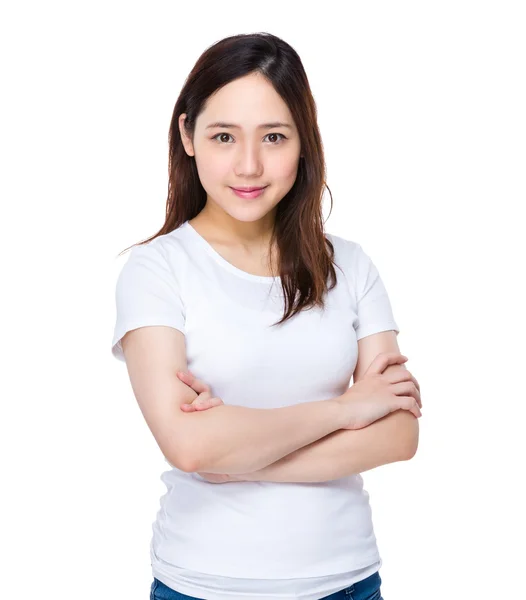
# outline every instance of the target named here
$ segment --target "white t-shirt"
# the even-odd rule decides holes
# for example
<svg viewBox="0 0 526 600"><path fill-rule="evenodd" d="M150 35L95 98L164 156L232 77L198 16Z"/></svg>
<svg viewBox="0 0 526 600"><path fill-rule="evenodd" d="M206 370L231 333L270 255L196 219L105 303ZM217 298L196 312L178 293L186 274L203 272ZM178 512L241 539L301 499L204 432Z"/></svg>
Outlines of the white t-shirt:
<svg viewBox="0 0 526 600"><path fill-rule="evenodd" d="M327 294L325 311L317 307L301 312L280 326L269 327L283 316L284 301L279 278L258 276L242 271L227 261L186 221L182 226L143 245L133 247L117 279L116 296L117 315L112 344L112 355L124 362L120 340L127 331L144 326L167 325L185 333L188 368L197 377L204 380L226 404L258 408L273 408L336 397L348 388L357 360L357 339L386 330L399 332L384 285L374 264L358 243L324 232L334 245L338 285ZM220 484L208 482L197 474L180 471L167 462L170 468L160 475L167 488L154 523L150 551L153 576L183 594L211 600L253 600L257 598L317 600L360 581L380 569L382 562L374 535L369 497L360 474L320 483L231 482Z"/></svg>

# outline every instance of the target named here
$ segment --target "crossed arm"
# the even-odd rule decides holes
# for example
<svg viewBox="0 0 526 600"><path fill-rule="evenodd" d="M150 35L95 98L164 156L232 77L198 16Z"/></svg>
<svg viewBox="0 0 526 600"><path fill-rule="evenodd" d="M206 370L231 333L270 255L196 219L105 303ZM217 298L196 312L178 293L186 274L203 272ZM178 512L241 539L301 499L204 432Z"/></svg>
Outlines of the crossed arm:
<svg viewBox="0 0 526 600"><path fill-rule="evenodd" d="M286 456L272 464L255 472L232 477L247 481L298 482L322 482L364 472L382 465L410 459L414 455L418 441L419 427L418 420L410 411L398 410L360 430L339 430Z"/></svg>
<svg viewBox="0 0 526 600"><path fill-rule="evenodd" d="M240 479L247 481L293 482L323 482L365 472L382 465L411 459L416 454L419 438L419 421L410 411L398 410L362 429L356 430L340 429L308 445L303 447L260 470L242 475ZM377 354L383 351L399 350L394 331L389 331L370 336L359 341L360 357L354 380L363 376L367 366ZM401 367L389 366L386 370Z"/></svg>
<svg viewBox="0 0 526 600"><path fill-rule="evenodd" d="M226 480L285 482L324 482L367 471L382 465L411 459L415 454L418 446L419 432L418 419L408 410L398 410L362 429L356 430L340 429L283 457L279 460L257 471L240 475L226 475ZM356 380L361 378L374 357L383 351L399 351L394 332L388 330L359 340L359 361L354 375ZM389 366L386 370L401 367Z"/></svg>

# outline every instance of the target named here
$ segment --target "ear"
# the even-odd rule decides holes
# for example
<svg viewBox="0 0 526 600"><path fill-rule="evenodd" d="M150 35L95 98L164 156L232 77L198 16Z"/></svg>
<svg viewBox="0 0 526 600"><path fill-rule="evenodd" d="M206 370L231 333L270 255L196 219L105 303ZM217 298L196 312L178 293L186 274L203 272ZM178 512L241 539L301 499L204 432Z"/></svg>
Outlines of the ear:
<svg viewBox="0 0 526 600"><path fill-rule="evenodd" d="M194 150L193 146L192 141L187 135L184 127L184 123L186 118L186 113L182 113L179 117L178 122L181 139L184 148L186 152L189 156L194 156Z"/></svg>

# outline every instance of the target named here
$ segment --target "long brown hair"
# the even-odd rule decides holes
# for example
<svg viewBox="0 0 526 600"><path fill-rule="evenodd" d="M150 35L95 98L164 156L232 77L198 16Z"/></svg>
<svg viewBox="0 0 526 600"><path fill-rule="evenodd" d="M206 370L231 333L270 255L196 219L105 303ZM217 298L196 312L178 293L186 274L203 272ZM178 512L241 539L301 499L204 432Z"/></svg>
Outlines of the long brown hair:
<svg viewBox="0 0 526 600"><path fill-rule="evenodd" d="M324 186L329 190L332 212L332 195L326 183L326 168L323 147L317 121L317 108L300 57L290 45L272 34L262 32L227 37L207 48L197 61L187 78L175 104L169 130L169 179L165 223L155 235L135 245L146 244L161 235L167 234L198 215L206 203L207 194L200 181L194 158L186 153L181 140L178 119L183 112L187 114L184 126L189 137L193 139L196 119L205 107L206 100L220 88L232 81L255 72L262 73L288 106L299 132L302 152L294 185L278 204L270 248L275 244L279 251L279 270L285 301L285 311L279 325L303 309L314 306L325 307L324 294L336 285L333 244L325 237L322 210L322 199Z"/></svg>

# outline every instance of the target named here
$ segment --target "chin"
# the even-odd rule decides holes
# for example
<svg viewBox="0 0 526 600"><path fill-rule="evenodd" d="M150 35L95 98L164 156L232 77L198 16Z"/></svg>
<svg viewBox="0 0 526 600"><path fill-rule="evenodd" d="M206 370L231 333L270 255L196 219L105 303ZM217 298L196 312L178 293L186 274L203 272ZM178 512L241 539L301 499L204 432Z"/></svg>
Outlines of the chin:
<svg viewBox="0 0 526 600"><path fill-rule="evenodd" d="M232 218L237 220L237 221L249 223L258 221L265 217L265 215L270 211L261 209L256 211L253 207L252 209L226 211Z"/></svg>

